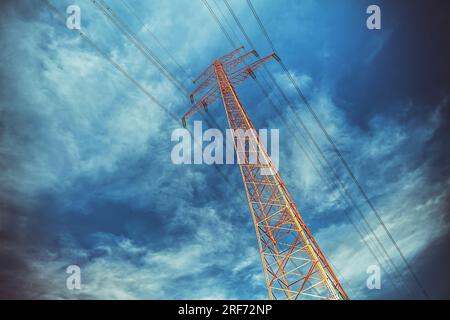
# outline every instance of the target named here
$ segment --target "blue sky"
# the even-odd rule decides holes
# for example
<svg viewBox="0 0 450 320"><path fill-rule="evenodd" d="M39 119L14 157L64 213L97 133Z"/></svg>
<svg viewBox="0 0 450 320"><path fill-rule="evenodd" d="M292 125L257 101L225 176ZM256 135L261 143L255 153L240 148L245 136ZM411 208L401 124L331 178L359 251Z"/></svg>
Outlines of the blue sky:
<svg viewBox="0 0 450 320"><path fill-rule="evenodd" d="M172 130L180 126L74 32L69 30L41 2L7 1L1 4L0 101L0 223L0 297L19 298L109 299L218 299L267 299L267 294L254 229L237 166L173 165L170 159ZM448 124L450 83L448 28L444 1L433 1L433 6L416 1L377 1L382 10L382 31L370 31L365 27L367 7L372 1L253 1L280 54L353 169L432 298L450 298L448 286L449 200ZM367 267L377 263L345 217L345 210L361 225L361 219L340 200L339 193L323 184L292 139L284 123L250 79L237 90L256 127L280 129L280 171L303 216L329 260L333 263L351 299L401 298L382 273L382 290L366 289ZM128 1L131 6L190 76L186 78L120 0L109 0L110 6L189 89L194 89L191 81L216 58L233 49L201 1ZM176 115L182 116L190 102L87 0L50 1L63 15L68 4L80 5L82 31ZM339 173L411 288L415 286L390 242L348 177L276 62L267 65ZM231 0L231 4L261 56L271 52L245 1ZM76 292L65 289L66 266L77 263L82 269L82 289ZM249 47L221 1L216 1L227 18L225 25L235 42ZM227 123L222 105L216 102L208 111L222 127ZM266 88L293 125L293 115L272 86ZM209 1L218 14L214 1Z"/></svg>

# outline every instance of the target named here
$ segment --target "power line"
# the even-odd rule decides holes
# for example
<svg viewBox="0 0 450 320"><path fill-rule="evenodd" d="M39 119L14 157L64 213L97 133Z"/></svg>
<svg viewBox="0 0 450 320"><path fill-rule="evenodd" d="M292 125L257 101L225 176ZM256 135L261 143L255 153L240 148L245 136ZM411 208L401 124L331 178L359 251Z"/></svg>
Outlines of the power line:
<svg viewBox="0 0 450 320"><path fill-rule="evenodd" d="M122 0L120 0L124 7L126 7L129 12L139 21L145 30L149 33L160 48L162 48L167 55L173 62L177 67L179 71L181 71L186 77L187 78L192 80L185 68L181 66L181 65L174 57L170 52L161 42L158 37L154 34L143 20L137 14L134 9L129 6L126 1Z"/></svg>
<svg viewBox="0 0 450 320"><path fill-rule="evenodd" d="M244 30L245 30L237 17L228 2L229 1L224 0L224 2L228 10L232 16L234 20L243 34L245 38L249 44L252 49L254 49L256 48L250 38Z"/></svg>
<svg viewBox="0 0 450 320"><path fill-rule="evenodd" d="M204 4L209 11L212 16L221 29L224 34L228 40L233 46L233 47L237 47L236 46L228 33L216 15L212 9L209 5L206 0L202 0Z"/></svg>
<svg viewBox="0 0 450 320"><path fill-rule="evenodd" d="M184 94L182 95L188 96L188 91L185 86L176 79L176 78L168 69L151 49L147 47L127 25L123 22L103 0L91 0L91 4L92 3L119 29L122 33L146 58L164 75Z"/></svg>
<svg viewBox="0 0 450 320"><path fill-rule="evenodd" d="M213 0L214 3L218 11L222 18L222 19L231 31L233 35L239 44L240 41L238 36L235 31L232 27L225 15L220 6L218 2L218 0Z"/></svg>
<svg viewBox="0 0 450 320"><path fill-rule="evenodd" d="M280 64L300 97L313 117L328 141L344 166L346 170L373 212L385 232L393 244L418 286L422 291L425 297L429 298L428 294L421 282L418 278L395 240L382 219L380 215L365 191L359 181L356 177L334 141L320 120L316 112L312 108L308 100L301 90L282 60L280 58ZM250 0L246 0L258 24L265 36L274 53L277 54L277 51L269 35ZM227 0L223 0L225 1L227 4Z"/></svg>
<svg viewBox="0 0 450 320"><path fill-rule="evenodd" d="M150 99L157 105L167 113L173 119L178 123L180 122L177 116L156 99L150 92L146 89L136 80L122 67L111 58L92 41L90 37L86 35L82 30L78 30L80 37L84 39L88 43L104 58L139 89ZM42 0L51 10L64 20L64 18L52 4L47 0Z"/></svg>

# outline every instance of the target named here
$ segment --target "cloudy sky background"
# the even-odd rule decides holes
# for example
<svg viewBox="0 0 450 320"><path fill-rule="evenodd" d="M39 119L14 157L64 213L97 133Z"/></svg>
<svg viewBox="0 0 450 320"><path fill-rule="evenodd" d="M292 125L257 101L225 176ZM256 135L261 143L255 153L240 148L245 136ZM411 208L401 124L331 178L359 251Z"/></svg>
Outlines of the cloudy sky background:
<svg viewBox="0 0 450 320"><path fill-rule="evenodd" d="M254 229L237 166L173 165L170 159L172 130L181 126L112 66L75 32L70 30L40 1L6 1L1 4L0 102L0 298L129 299L267 299L267 295ZM382 10L382 31L370 31L365 28L367 1L253 1L280 54L359 179L431 298L450 298L448 267L449 233L449 96L450 92L448 5L441 1L377 1ZM416 299L422 297L396 251L342 167L275 61L267 64L336 169L402 275L382 273L382 290L366 289L367 267L377 262L346 218L346 213L361 227L363 219L342 200L340 194L323 183L294 141L286 125L252 80L237 89L256 127L280 129L280 171L299 208L352 299L406 298L402 282ZM110 6L189 89L194 89L191 81L215 58L233 49L201 1L127 1L190 76L184 75L140 23L119 0L109 0ZM68 4L80 5L82 29L99 47L124 68L173 113L181 117L190 104L89 0L71 1L50 1L64 15ZM229 1L262 56L271 52L245 1ZM72 292L66 288L66 266L78 264L82 271L82 290ZM235 42L249 47L221 1L216 1L226 18L225 26ZM291 112L272 85L265 87L291 126L298 127ZM219 103L209 108L211 116L224 127L226 122L223 106ZM387 272L391 268L378 249L374 249ZM399 293L389 281L389 277L401 288ZM209 5L221 16L214 0ZM366 233L366 241L374 242Z"/></svg>

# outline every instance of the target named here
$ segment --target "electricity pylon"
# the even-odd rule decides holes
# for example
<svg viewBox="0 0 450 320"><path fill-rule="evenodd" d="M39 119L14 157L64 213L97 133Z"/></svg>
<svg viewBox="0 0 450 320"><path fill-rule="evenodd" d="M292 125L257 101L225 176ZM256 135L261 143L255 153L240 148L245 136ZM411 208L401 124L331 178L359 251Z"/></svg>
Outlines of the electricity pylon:
<svg viewBox="0 0 450 320"><path fill-rule="evenodd" d="M250 210L253 218L266 282L270 299L348 299L347 295L305 223L282 179L271 160L235 90L236 86L250 77L255 77L255 71L272 58L279 60L275 53L235 70L253 56L259 57L254 50L238 57L243 47L241 47L214 61L193 83L200 83L191 96L192 106L182 117L183 126L186 126L186 119L190 116L222 98L226 113L229 127L235 133L239 130L250 133L249 137L234 135L233 140ZM258 154L257 161L251 161L252 152ZM242 148L242 144L248 140L248 148ZM195 96L204 93L195 103Z"/></svg>

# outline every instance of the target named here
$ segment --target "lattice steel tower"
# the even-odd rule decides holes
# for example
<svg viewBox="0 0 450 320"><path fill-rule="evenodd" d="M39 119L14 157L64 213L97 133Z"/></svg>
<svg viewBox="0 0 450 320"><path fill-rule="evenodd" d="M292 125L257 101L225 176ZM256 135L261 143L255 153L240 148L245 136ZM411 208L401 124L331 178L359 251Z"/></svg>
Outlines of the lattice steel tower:
<svg viewBox="0 0 450 320"><path fill-rule="evenodd" d="M254 56L259 57L254 50L240 56L241 47L214 61L193 83L200 83L190 97L193 105L182 118L183 126L186 126L186 119L201 109L204 109L222 97L230 129L235 130L241 129L254 135L248 139L237 135L233 137L235 151L240 159L239 164L251 213L253 218L264 272L270 299L347 299L348 297L301 216L287 188L273 164L264 145L260 139L234 88L249 77L255 77L254 71L272 58L278 60L277 56L273 54L249 64L236 71L239 66L245 64L246 60ZM258 153L257 161L251 161L251 153ZM248 140L247 148L238 148ZM202 92L200 100L194 98Z"/></svg>

